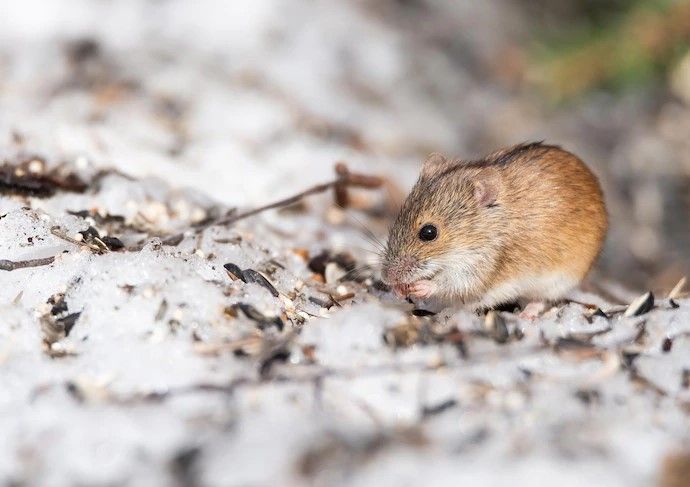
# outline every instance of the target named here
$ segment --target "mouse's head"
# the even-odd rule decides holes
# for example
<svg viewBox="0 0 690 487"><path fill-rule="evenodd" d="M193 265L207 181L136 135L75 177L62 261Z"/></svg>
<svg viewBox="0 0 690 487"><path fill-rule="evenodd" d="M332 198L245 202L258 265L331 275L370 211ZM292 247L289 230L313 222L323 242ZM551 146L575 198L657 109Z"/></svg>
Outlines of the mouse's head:
<svg viewBox="0 0 690 487"><path fill-rule="evenodd" d="M408 295L412 285L421 281L432 284L425 288L435 290L430 294L451 295L468 295L487 278L495 265L501 230L501 177L496 168L482 163L465 163L448 160L440 154L431 154L424 163L419 179L408 196L390 232L382 269L384 281L402 295Z"/></svg>

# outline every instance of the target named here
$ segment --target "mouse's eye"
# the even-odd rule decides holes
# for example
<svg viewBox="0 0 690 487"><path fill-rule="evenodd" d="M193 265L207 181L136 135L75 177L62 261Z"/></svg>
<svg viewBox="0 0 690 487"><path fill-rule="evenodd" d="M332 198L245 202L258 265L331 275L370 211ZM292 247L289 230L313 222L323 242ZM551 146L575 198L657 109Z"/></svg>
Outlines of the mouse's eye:
<svg viewBox="0 0 690 487"><path fill-rule="evenodd" d="M431 224L424 224L420 230L418 235L420 240L425 241L432 241L436 239L438 234L437 227Z"/></svg>

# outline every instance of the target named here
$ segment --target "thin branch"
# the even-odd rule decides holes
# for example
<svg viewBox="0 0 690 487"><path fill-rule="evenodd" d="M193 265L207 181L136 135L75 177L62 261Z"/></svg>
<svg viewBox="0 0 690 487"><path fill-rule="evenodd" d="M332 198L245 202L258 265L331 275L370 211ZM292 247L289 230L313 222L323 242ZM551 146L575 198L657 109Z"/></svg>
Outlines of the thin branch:
<svg viewBox="0 0 690 487"><path fill-rule="evenodd" d="M339 180L329 182L317 185L302 192L287 198L247 211L238 213L221 219L213 223L213 225L225 225L234 223L238 221L255 215L268 210L284 207L291 206L299 202L305 197L324 192L336 186L339 182Z"/></svg>
<svg viewBox="0 0 690 487"><path fill-rule="evenodd" d="M19 269L49 265L53 263L56 257L52 256L50 257L20 261L0 260L0 270L13 271Z"/></svg>
<svg viewBox="0 0 690 487"><path fill-rule="evenodd" d="M333 188L336 202L343 206L342 203L347 204L347 195L346 191L348 187L356 187L370 189L375 189L380 187L384 184L384 180L380 177L350 172L345 164L341 162L336 164L335 169L338 176L335 180L317 185L290 197L253 209L242 212L232 214L213 221L196 229L197 234L202 231L211 226L223 225L228 225L253 216L268 210L291 206L301 201L306 197L325 192Z"/></svg>

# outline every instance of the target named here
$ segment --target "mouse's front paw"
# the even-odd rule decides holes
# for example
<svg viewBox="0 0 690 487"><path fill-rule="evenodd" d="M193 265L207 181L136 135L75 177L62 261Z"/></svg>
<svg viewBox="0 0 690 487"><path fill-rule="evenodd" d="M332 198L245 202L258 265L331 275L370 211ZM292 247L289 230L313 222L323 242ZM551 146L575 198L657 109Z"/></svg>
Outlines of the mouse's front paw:
<svg viewBox="0 0 690 487"><path fill-rule="evenodd" d="M429 280L422 280L413 283L409 285L408 292L409 297L413 298L424 299L428 298L432 295L437 292L437 285L433 282Z"/></svg>

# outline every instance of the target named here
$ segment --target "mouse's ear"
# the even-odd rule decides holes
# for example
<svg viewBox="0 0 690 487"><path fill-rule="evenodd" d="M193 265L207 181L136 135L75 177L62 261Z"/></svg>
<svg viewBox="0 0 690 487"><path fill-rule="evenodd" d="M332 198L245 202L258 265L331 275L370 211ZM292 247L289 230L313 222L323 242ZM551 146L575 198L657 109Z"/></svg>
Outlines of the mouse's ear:
<svg viewBox="0 0 690 487"><path fill-rule="evenodd" d="M487 169L483 170L473 177L472 181L474 186L474 196L480 207L487 207L494 206L499 195L501 182L499 173L494 169Z"/></svg>
<svg viewBox="0 0 690 487"><path fill-rule="evenodd" d="M421 173L421 178L428 178L440 173L443 170L449 165L449 160L445 156L437 152L435 152L428 155L422 166Z"/></svg>

